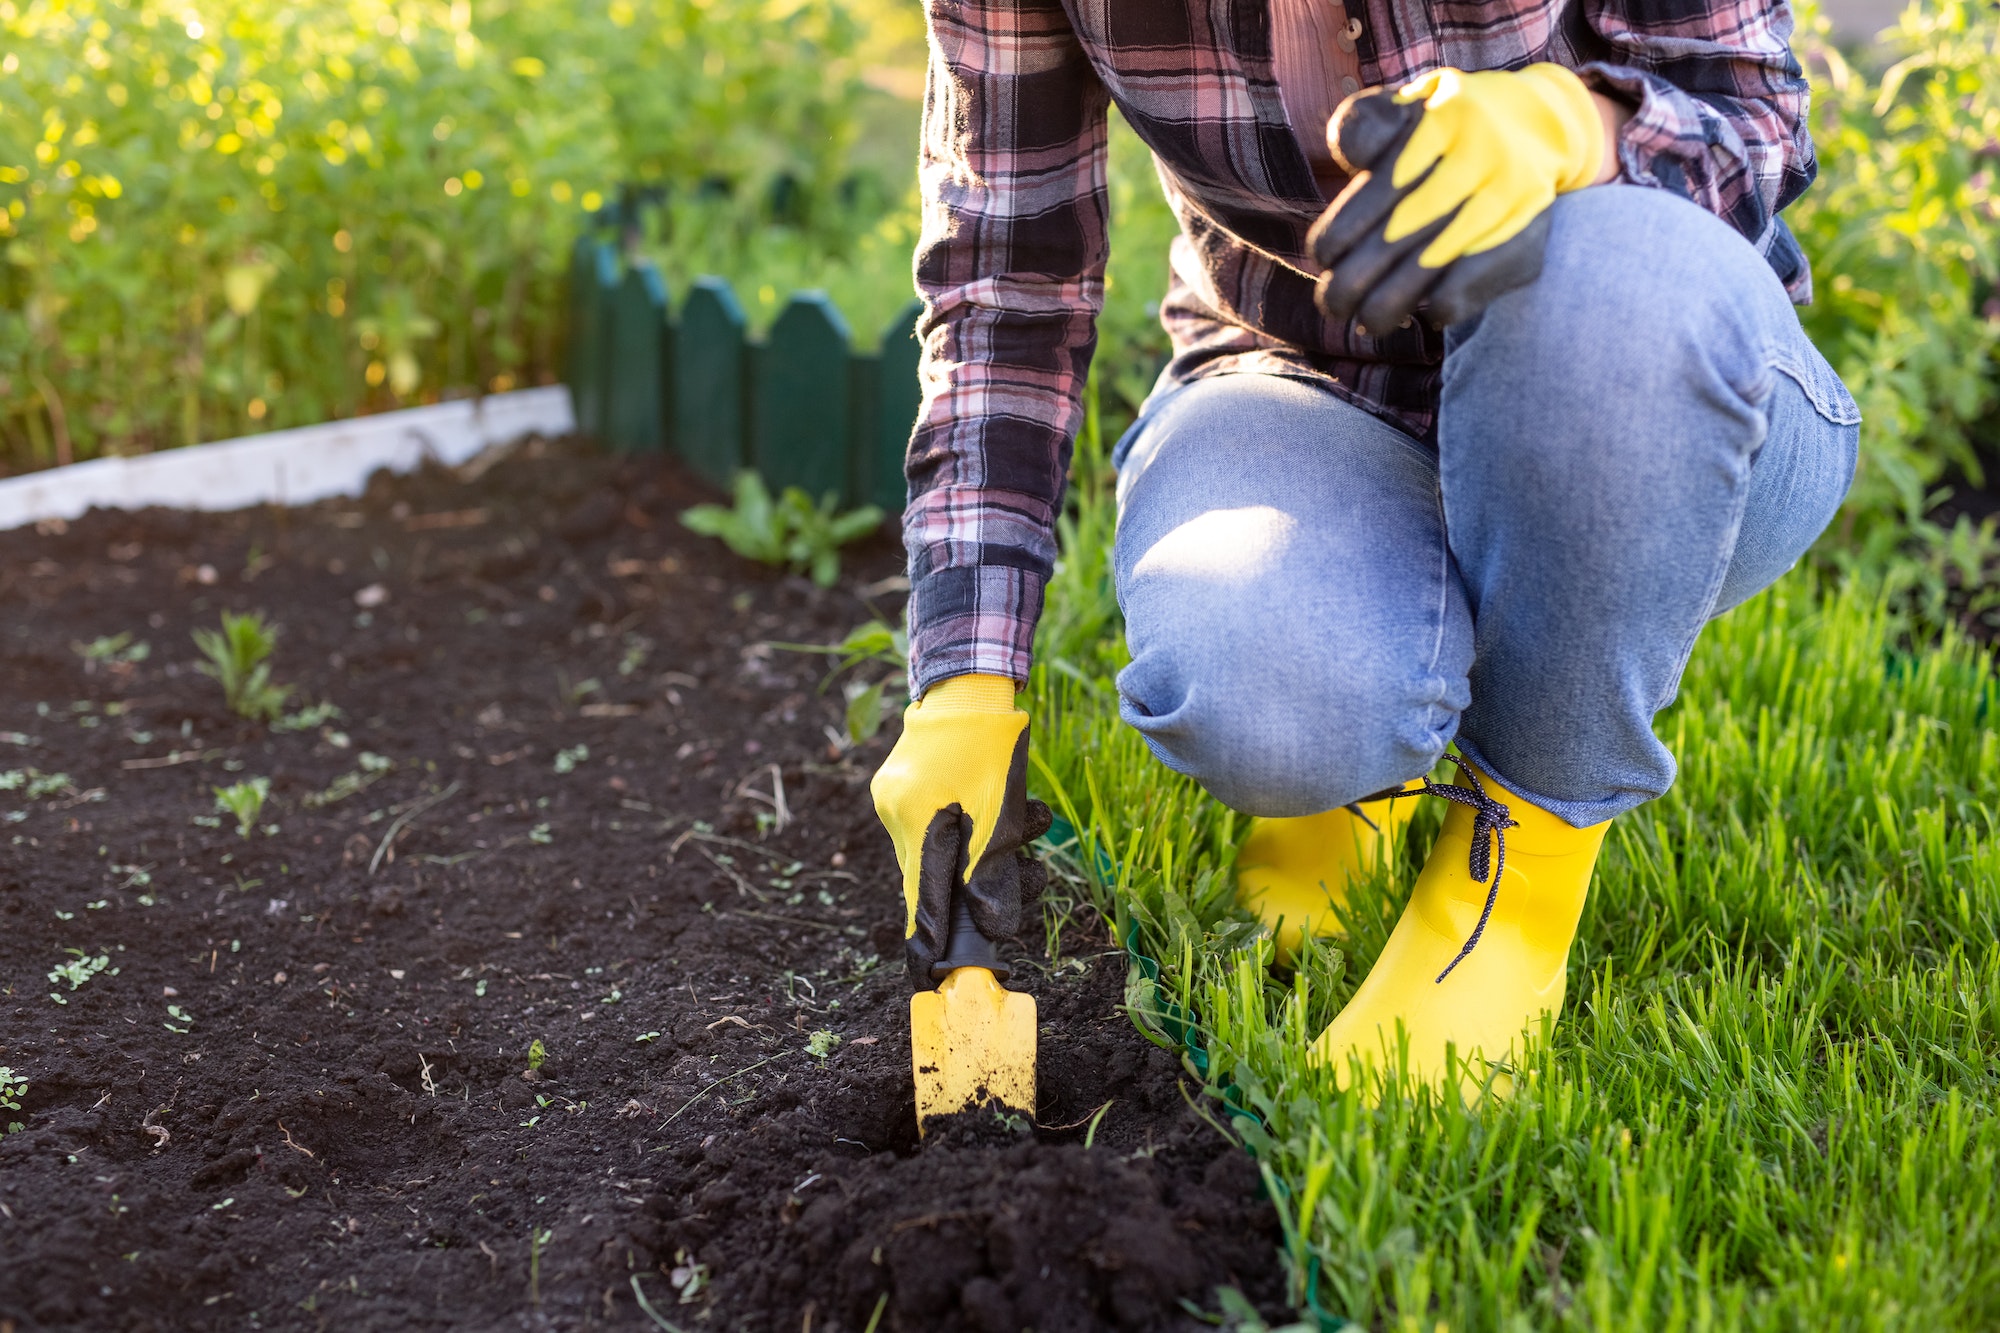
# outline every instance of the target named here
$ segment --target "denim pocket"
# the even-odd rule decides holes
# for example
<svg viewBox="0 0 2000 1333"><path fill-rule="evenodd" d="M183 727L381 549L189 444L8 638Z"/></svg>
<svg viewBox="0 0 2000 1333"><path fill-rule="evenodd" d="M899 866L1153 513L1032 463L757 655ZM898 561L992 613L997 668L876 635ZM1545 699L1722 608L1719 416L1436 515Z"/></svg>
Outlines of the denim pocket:
<svg viewBox="0 0 2000 1333"><path fill-rule="evenodd" d="M1848 388L1819 351L1802 338L1796 347L1780 350L1771 356L1771 366L1799 385L1819 415L1832 424L1850 426L1860 424L1861 413Z"/></svg>

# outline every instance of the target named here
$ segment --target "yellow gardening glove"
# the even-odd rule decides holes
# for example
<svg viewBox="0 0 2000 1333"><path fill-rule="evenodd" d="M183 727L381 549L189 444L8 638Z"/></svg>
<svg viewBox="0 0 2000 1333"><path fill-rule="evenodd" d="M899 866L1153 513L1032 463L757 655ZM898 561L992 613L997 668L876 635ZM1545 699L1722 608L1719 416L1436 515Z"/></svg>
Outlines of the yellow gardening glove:
<svg viewBox="0 0 2000 1333"><path fill-rule="evenodd" d="M1422 264L1438 269L1462 255L1488 250L1515 236L1559 195L1592 183L1603 161L1604 126L1593 97L1576 73L1545 62L1521 70L1466 73L1448 68L1435 71L1396 93L1399 103L1423 103L1424 114L1393 165L1392 181L1397 188L1416 187L1397 205L1384 235L1390 243L1400 240L1457 211L1445 229L1423 250Z"/></svg>
<svg viewBox="0 0 2000 1333"><path fill-rule="evenodd" d="M939 682L906 710L903 734L870 784L877 812L892 838L904 885L908 960L914 984L928 990L943 978L932 971L948 959L954 903L963 900L979 933L993 943L1011 938L1020 927L1023 906L1039 898L1046 870L1020 851L1049 828L1048 808L1025 797L1029 717L1015 705L1015 682L1002 677L969 674Z"/></svg>
<svg viewBox="0 0 2000 1333"><path fill-rule="evenodd" d="M1369 90L1346 99L1329 126L1329 143L1354 178L1317 223L1310 239L1316 259L1327 269L1317 292L1324 312L1380 335L1405 322L1420 303L1429 302L1432 323L1442 326L1472 316L1496 296L1537 278L1547 234L1546 210L1557 195L1592 184L1604 159L1605 127L1597 103L1577 75L1555 64L1537 64L1518 71L1437 70L1397 91Z"/></svg>

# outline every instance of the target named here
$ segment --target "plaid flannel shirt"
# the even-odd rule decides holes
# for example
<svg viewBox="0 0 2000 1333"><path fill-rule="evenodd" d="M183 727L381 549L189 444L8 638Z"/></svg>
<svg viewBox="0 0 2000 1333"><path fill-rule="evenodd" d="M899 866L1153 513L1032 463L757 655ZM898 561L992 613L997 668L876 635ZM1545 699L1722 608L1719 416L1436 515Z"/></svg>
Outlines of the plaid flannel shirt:
<svg viewBox="0 0 2000 1333"><path fill-rule="evenodd" d="M1279 95L1264 0L927 0L930 52L920 169L924 217L915 270L922 297L923 406L907 455L912 690L971 671L1026 679L1035 624L1055 557L1054 531L1101 308L1107 247L1106 110L1113 101L1149 148L1180 226L1161 316L1174 348L1163 385L1245 370L1308 378L1421 438L1433 430L1444 344L1423 322L1378 338L1326 320L1315 308L1304 235L1325 205ZM1801 303L1810 297L1807 263L1777 214L1809 185L1816 170L1806 122L1808 88L1791 50L1788 0L1350 0L1365 85L1399 85L1441 65L1479 71L1553 60L1636 109L1617 146L1624 180L1677 192L1717 214L1755 244Z"/></svg>

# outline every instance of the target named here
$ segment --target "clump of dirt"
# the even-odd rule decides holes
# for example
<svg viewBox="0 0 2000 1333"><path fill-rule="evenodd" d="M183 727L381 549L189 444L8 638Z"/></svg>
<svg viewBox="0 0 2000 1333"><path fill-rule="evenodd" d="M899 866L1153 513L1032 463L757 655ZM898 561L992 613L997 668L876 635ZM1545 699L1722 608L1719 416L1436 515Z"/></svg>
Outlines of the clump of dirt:
<svg viewBox="0 0 2000 1333"><path fill-rule="evenodd" d="M718 1238L752 1261L738 1265L725 1292L759 1308L812 1313L814 1328L862 1328L881 1310L880 1329L994 1331L1198 1327L1181 1302L1199 1308L1220 1284L1247 1286L1268 1305L1274 1300L1275 1221L1253 1164L1193 1114L1183 1096L1192 1093L1172 1056L1134 1040L1129 1024L1115 1014L1121 970L1101 963L1054 994L1053 1012L1045 1012L1041 1048L1069 1069L1042 1107L1039 1128L973 1111L933 1124L917 1151L867 1152L820 1119L834 1146L802 1157L795 1149L815 1139L812 1110L762 1123L741 1140L679 1152L650 1207L664 1221L657 1247L708 1253ZM907 1134L909 1109L899 1102L894 1134Z"/></svg>
<svg viewBox="0 0 2000 1333"><path fill-rule="evenodd" d="M637 1295L682 1328L850 1330L983 1329L1193 1328L1225 1283L1274 1311L1281 1294L1275 1221L1249 1162L1190 1109L1196 1085L1120 1013L1124 962L1100 926L1078 918L1056 959L1016 951L1016 984L1035 993L1042 1017L1039 1125L949 1126L919 1143L914 1118L897 877L865 788L894 734L848 745L824 660L768 645L836 640L865 617L898 614L900 552L886 539L848 555L848 580L832 591L747 565L678 527L678 510L710 496L673 466L537 444L504 459L375 482L361 501L220 515L103 513L0 537L0 1059L29 1085L0 1155L0 1329L656 1327ZM190 633L224 611L264 610L280 629L272 675L293 690L280 727L239 719L196 665ZM263 778L270 797L246 836L216 804L215 788Z"/></svg>

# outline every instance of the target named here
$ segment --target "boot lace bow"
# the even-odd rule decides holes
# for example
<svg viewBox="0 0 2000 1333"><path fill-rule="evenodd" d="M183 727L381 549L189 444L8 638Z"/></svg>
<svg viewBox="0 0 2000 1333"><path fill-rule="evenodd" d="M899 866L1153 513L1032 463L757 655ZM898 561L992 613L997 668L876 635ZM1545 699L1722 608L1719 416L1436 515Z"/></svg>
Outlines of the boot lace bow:
<svg viewBox="0 0 2000 1333"><path fill-rule="evenodd" d="M1489 885L1479 920L1456 955L1437 976L1434 984L1441 983L1478 945L1495 906L1505 862L1505 830L1517 826L1508 806L1494 798L1487 790L1476 771L1455 754L1446 756L1463 774L1469 785L1434 782L1427 777L1418 779L1419 786L1405 788L1397 794L1436 796L1473 809L1473 827L1467 867L1474 881Z"/></svg>

